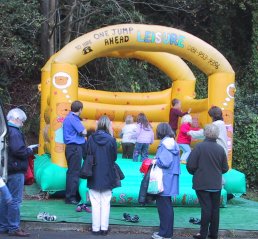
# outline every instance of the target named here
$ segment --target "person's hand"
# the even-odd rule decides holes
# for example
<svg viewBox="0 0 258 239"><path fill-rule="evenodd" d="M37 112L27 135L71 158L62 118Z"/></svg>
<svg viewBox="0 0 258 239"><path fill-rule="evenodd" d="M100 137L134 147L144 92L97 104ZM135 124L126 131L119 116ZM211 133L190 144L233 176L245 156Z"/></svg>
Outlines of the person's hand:
<svg viewBox="0 0 258 239"><path fill-rule="evenodd" d="M152 164L156 164L156 161L158 160L154 159L152 160Z"/></svg>
<svg viewBox="0 0 258 239"><path fill-rule="evenodd" d="M39 147L39 144L32 144L34 145L29 145L28 148L32 150Z"/></svg>
<svg viewBox="0 0 258 239"><path fill-rule="evenodd" d="M191 108L188 109L188 114L192 113L191 112Z"/></svg>

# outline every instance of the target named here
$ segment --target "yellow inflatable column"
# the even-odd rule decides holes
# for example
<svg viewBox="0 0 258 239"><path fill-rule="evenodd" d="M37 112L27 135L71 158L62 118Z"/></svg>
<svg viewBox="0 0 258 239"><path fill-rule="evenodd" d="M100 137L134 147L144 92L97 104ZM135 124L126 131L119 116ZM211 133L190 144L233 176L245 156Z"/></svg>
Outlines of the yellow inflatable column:
<svg viewBox="0 0 258 239"><path fill-rule="evenodd" d="M72 102L78 99L78 69L76 65L67 64L63 64L53 63L51 69L51 84L50 97L51 95L50 106L50 142L51 154L52 162L62 167L67 167L65 156L65 145L63 141L63 123L64 119L70 111Z"/></svg>
<svg viewBox="0 0 258 239"><path fill-rule="evenodd" d="M231 169L232 166L232 153L233 133L234 111L234 105L235 83L234 81L235 77L235 73L216 73L210 76L209 75L208 88L208 109L213 106L217 106L221 108L223 112L223 118L226 125L227 130L228 142L228 162ZM206 121L211 122L209 115Z"/></svg>
<svg viewBox="0 0 258 239"><path fill-rule="evenodd" d="M44 146L44 141L43 132L46 125L45 119L44 116L45 109L47 108L47 98L49 94L50 90L50 71L44 68L42 69L41 78L41 84L39 85L39 89L41 92L41 106L40 119L40 123L39 142L39 147L38 154L41 155L45 153Z"/></svg>

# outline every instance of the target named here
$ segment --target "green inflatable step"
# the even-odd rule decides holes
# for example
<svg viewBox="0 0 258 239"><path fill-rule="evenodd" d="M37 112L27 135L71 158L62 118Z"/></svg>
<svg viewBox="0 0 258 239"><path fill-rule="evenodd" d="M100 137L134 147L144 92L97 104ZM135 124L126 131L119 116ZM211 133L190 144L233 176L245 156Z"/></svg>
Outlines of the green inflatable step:
<svg viewBox="0 0 258 239"><path fill-rule="evenodd" d="M118 154L117 162L125 174L125 178L122 182L122 187L113 189L112 205L135 206L139 206L138 201L138 196L140 185L143 175L139 170L142 162L133 162L129 159L122 159L120 154ZM45 155L37 156L34 162L34 174L37 185L38 184L42 191L46 191L53 194L57 192L65 190L66 178L66 173L67 169L54 164L51 162L50 155L46 154ZM180 195L172 198L174 205L179 206L199 206L195 192L192 188L192 176L186 171L186 166L182 164L181 166L180 185ZM241 195L246 192L246 186L245 175L237 170L232 169L224 175L225 184L221 194L221 206L226 206L227 200L227 194ZM88 195L88 189L86 186L86 180L80 179L79 188L79 192L83 202L89 202Z"/></svg>

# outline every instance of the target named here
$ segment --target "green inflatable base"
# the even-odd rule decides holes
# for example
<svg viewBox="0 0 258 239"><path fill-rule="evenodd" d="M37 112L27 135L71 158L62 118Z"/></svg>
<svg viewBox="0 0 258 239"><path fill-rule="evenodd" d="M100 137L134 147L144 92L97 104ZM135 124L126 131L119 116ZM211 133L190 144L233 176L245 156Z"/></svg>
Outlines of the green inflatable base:
<svg viewBox="0 0 258 239"><path fill-rule="evenodd" d="M130 159L122 159L119 153L117 161L125 175L125 179L122 182L122 187L114 188L111 205L134 206L139 206L138 201L138 196L140 185L143 175L139 170L142 162L134 162ZM56 192L63 191L65 190L67 168L63 168L51 162L50 155L46 154L45 155L37 156L34 162L34 173L36 182L40 187L42 191L46 191L52 194ZM192 188L192 176L186 171L186 166L182 164L181 166L180 185L180 195L172 198L174 206L198 206L198 200L194 190ZM221 194L221 206L225 207L227 203L227 194L240 195L246 192L246 184L245 175L237 170L232 169L224 175L225 184ZM83 203L89 202L88 194L88 190L86 186L86 180L80 179L79 186L79 192Z"/></svg>

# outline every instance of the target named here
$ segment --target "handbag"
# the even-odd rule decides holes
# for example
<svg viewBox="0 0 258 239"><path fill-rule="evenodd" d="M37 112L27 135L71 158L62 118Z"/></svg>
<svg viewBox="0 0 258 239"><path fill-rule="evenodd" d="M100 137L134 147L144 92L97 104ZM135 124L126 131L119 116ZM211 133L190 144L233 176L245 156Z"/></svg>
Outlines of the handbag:
<svg viewBox="0 0 258 239"><path fill-rule="evenodd" d="M122 181L125 177L125 176L121 169L117 163L114 163L114 167L115 177L114 187L121 187L121 179Z"/></svg>
<svg viewBox="0 0 258 239"><path fill-rule="evenodd" d="M147 193L152 194L158 194L164 191L163 182L163 173L161 168L160 168L155 164L153 164L150 173L149 183Z"/></svg>
<svg viewBox="0 0 258 239"><path fill-rule="evenodd" d="M120 178L118 179L122 180L126 177L125 176L119 165L116 163L114 163L114 168L116 175Z"/></svg>
<svg viewBox="0 0 258 239"><path fill-rule="evenodd" d="M146 174L148 172L149 168L152 164L152 159L146 158L148 159L144 159L140 168L140 172Z"/></svg>
<svg viewBox="0 0 258 239"><path fill-rule="evenodd" d="M94 156L91 151L90 143L91 141L91 137L88 141L87 148L86 156L85 157L81 168L80 171L79 177L83 179L87 179L91 177L92 177L93 173L93 167L95 164Z"/></svg>

